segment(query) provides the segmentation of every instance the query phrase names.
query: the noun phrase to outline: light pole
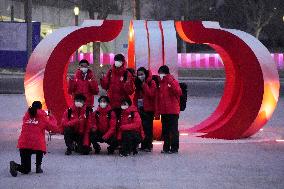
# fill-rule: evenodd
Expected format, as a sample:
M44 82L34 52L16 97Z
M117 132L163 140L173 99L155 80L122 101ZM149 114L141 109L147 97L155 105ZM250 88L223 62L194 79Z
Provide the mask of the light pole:
M11 8L10 13L11 22L14 22L14 6L12 4L10 8L10 10Z
M32 31L32 0L26 0L24 6L25 17L25 21L27 24L27 58L29 59L30 56L32 52L32 34L33 36Z
M75 22L75 26L78 26L79 22L79 11L80 13L79 7L75 6L74 8ZM78 62L79 62L78 59L78 48L75 53L75 61Z

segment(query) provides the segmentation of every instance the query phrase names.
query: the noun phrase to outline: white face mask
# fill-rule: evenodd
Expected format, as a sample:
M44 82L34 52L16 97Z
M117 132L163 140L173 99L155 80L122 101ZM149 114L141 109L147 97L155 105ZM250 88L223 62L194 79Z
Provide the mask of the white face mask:
M164 76L165 78L166 74L159 74L160 79L162 80L163 78Z
M88 68L83 67L79 69L85 74L86 72L87 74Z
M115 61L115 67L121 67L122 66L122 62L118 61Z
M75 101L75 106L79 108L83 107L84 104L81 102Z
M142 81L146 80L145 79L145 75L142 75L137 77Z
M130 106L126 105L121 105L121 109L124 110L128 108Z
M101 108L106 108L107 107L107 103L105 102L101 102L100 105Z

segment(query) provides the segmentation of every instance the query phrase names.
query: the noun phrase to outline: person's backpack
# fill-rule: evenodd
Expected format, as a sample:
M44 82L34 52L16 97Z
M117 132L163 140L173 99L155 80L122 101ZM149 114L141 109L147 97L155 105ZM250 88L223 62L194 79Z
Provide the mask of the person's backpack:
M180 97L180 111L184 111L186 109L187 97L187 85L184 83L179 83L180 87L182 91L182 95Z

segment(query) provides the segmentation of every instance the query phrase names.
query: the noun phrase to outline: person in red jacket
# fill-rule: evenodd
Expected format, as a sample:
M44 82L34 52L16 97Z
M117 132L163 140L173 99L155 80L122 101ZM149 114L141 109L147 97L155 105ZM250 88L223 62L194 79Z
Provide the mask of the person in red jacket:
M90 150L90 145L86 137L86 136L88 132L88 123L89 115L91 114L89 109L86 108L85 104L86 98L85 96L81 94L77 94L74 99L74 105L70 108L69 108L64 112L61 125L63 126L64 132L64 138L67 149L65 153L67 155L71 155L72 151L76 151L80 153L85 155L89 154Z
M132 104L130 97L122 100L121 106L121 110L119 120L117 137L118 141L120 141L121 145L120 156L129 156L132 151L134 156L138 153L137 148L140 142L145 138L140 116L135 106L131 106Z
M170 74L169 69L166 65L159 67L158 73L160 77L158 90L157 92L156 111L161 115L162 129L162 137L164 141L163 149L160 153L178 153L179 145L179 139L178 122L180 110L180 97L182 93L181 89L177 80Z
M135 80L135 86L134 105L138 108L140 116L141 116L142 124L145 135L145 139L141 142L141 147L140 149L147 152L151 152L151 151L153 147L152 143L153 141L153 124L155 108L155 106L156 84L154 80L152 80L152 76L151 72L147 70L143 67L140 67L137 71L137 76Z
M97 109L93 114L92 112L92 118L90 132L90 140L93 145L94 150L95 148L95 153L98 154L100 153L101 149L100 145L97 143L106 143L110 145L107 147L108 153L109 154L113 154L116 148L117 148L116 131L116 126L117 122L116 115L114 111L112 111L110 104L109 106L110 101L108 97L106 96L102 96L98 99L99 105Z
M97 95L99 91L98 84L93 73L89 68L89 62L84 59L79 62L79 67L75 73L74 78L74 79L69 78L69 82L68 93L72 95L74 99L76 94L82 94L86 97L86 101L85 103L86 107L93 107L94 105L94 95Z
M110 104L113 110L117 113L118 113L120 108L121 102L121 100L125 98L129 98L134 92L134 80L132 75L126 68L126 63L127 65L125 58L122 54L116 54L114 58L115 63L107 73L106 75L102 77L100 81L102 88L106 90L107 92L108 97L111 99Z
M13 161L10 162L10 172L12 176L16 177L18 171L24 174L28 174L31 170L31 155L36 153L36 173L42 173L43 171L41 167L43 155L46 151L45 130L54 132L58 132L57 123L55 118L52 114L47 115L46 112L41 109L42 105L40 101L34 101L31 106L25 114L23 118L22 130L19 138L17 148L19 148L21 160L21 164L18 164Z

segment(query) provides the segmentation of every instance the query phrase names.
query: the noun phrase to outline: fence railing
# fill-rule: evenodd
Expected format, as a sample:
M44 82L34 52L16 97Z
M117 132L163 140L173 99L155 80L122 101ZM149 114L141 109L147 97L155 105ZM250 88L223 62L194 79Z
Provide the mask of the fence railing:
M180 68L201 69L223 69L223 63L220 57L217 53L179 53L178 56L178 65ZM284 62L283 58L284 53L272 53L271 55L274 60L276 65L279 70L284 70ZM113 64L114 62L113 57L114 59L114 53L102 53L100 56L100 63L103 65ZM93 54L91 53L80 53L79 52L78 57L79 60L83 59L87 59L92 65L93 61ZM75 61L75 55L72 55L70 59L71 63Z

